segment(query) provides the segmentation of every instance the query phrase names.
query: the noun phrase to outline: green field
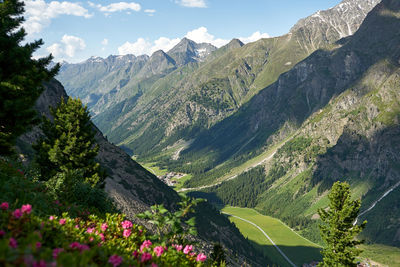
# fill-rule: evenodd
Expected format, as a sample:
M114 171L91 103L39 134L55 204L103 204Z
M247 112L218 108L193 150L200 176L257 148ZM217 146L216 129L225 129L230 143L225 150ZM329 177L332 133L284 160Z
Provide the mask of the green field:
M300 266L304 263L308 263L314 260L320 260L321 256L319 251L320 247L316 244L300 236L279 220L271 217L262 215L253 209L232 207L224 207L222 211L248 220L254 223L263 229L275 243L296 265ZM253 244L271 259L276 262L279 266L290 266L272 245L264 235L254 226L248 223L233 217L229 219L235 223L243 235L249 239Z
M400 265L400 248L394 247L378 244L371 244L367 245L361 245L360 247L363 251L361 255L362 259L371 259L375 262L377 262L381 264L383 264L379 266L399 267ZM375 265L372 262L371 266Z
M150 172L157 176L161 176L164 175L169 171L166 169L160 169L157 165L156 167L155 163L149 162L151 163L139 163Z

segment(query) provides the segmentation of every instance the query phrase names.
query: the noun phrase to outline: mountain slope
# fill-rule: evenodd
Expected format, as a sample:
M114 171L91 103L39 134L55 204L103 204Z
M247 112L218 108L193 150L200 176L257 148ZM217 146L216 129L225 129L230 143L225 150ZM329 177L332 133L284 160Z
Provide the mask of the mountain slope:
M263 90L233 116L212 128L206 134L195 140L188 150L180 153L189 162L212 150L218 162L248 157L262 149L287 138L286 142L275 154L272 161L265 166L264 172L256 173L251 179L244 175L206 191L214 193L224 203L254 207L264 213L282 218L294 227L298 227L311 238L316 238L315 218L317 208L325 207L328 202L326 191L337 180L348 180L352 186L355 197L362 197L362 211L366 211L359 219L369 221L363 235L369 241L400 246L399 198L400 172L399 167L400 93L400 1L383 0L368 15L361 27L354 35L343 40L340 47L331 50L317 51L279 78L277 82ZM212 171L193 178L188 185L200 185L208 182L206 177L211 175ZM250 182L252 190L238 190L238 185L249 186ZM237 203L240 199L248 200ZM230 158L236 151L240 152Z
M367 12L376 4L379 0L363 1L344 1L341 5L326 11L317 13L310 17L301 21L293 27L290 33L280 37L264 39L243 46L235 40L226 46L214 52L202 63L190 63L170 73L153 84L140 96L136 95L123 99L94 118L96 123L113 142L130 148L135 154L149 157L157 154L180 139L191 140L201 132L211 127L236 111L261 89L275 81L278 76L309 55L318 48L330 48L340 38L353 32L358 28ZM171 51L190 51L189 47L191 43L187 40L184 40L167 54L172 55ZM339 30L346 27L347 32ZM120 110L127 110L120 115ZM109 118L116 118L113 123ZM108 126L111 121L112 127Z
M96 140L99 145L99 152L97 159L101 166L106 169L108 175L106 182L105 190L115 203L118 208L132 219L137 221L135 214L148 210L151 205L158 204L163 204L170 209L174 209L180 198L176 192L161 181L156 177L130 158L122 149L113 145L106 140L98 129L95 128L96 132ZM250 245L237 229L229 221L229 220L214 209L208 203L202 203L197 207L196 216L196 223L199 233L198 241L209 249L213 242L221 242L227 250L228 257L233 266L238 266L244 262L249 262L256 266L262 266L263 263L271 261L253 250L249 250ZM49 106L56 106L62 98L66 98L67 96L62 85L56 79L44 84L45 90L37 101L35 108L42 115L50 117ZM21 152L31 158L32 154L31 144L34 143L41 134L39 129L36 126L32 131L20 137L18 143L18 147Z

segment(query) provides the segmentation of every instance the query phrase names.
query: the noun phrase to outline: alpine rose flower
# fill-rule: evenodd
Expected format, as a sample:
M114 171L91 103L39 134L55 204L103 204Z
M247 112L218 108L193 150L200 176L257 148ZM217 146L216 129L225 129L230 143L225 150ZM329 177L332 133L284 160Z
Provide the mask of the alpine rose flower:
M157 267L159 266L155 263L153 263L152 262L151 267Z
M87 228L87 231L85 232L89 233L93 233L93 232L95 228Z
M150 253L145 252L145 253L142 254L141 258L141 262L145 262L152 259L152 257Z
M25 204L27 205L22 205L21 209L22 213L30 214L32 210L32 206L29 204Z
M207 258L207 256L205 254L201 253L197 255L196 261L204 262Z
M2 210L7 210L9 207L9 203L7 202L3 202L0 206Z
M50 216L49 219L50 220L54 220L56 218L54 216Z
M14 248L14 249L17 248L18 245L17 240L12 237L11 237L9 241L9 247Z
M101 226L101 229L103 232L107 230L108 226L107 223L103 223Z
M16 209L12 214L16 219L19 219L23 214L21 210L20 209Z
M53 250L52 255L54 259L57 259L58 255L59 254L65 250L62 248L56 248L54 249Z
M154 248L154 252L156 253L157 257L159 257L163 254L164 250L162 246L158 246Z
M41 242L36 242L36 246L35 244L36 248L41 248L42 245Z
M123 261L122 257L119 256L114 254L115 255L110 256L109 260L107 261L113 265L113 267L115 267L119 266L122 262Z
M4 230L0 230L0 237L4 236L5 235L5 231Z
M182 251L183 247L182 245L176 245L174 246L175 248L178 252L181 251Z
M127 238L131 235L131 230L129 229L125 229L123 232L123 236Z
M193 249L192 245L186 245L183 251L185 255L186 254L189 254L192 250Z
M140 250L142 253L145 248L149 248L152 244L153 243L149 240L145 240L140 247Z
M60 225L64 225L66 223L66 219L60 219L59 222Z
M123 228L126 229L133 227L132 226L132 222L127 220L126 220L121 223Z

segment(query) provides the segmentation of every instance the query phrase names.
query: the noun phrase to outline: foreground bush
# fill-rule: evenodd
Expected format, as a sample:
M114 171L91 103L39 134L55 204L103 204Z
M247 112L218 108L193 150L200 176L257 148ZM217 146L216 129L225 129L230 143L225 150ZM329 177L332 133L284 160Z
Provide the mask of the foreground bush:
M33 213L33 207L27 203L16 209L11 209L9 203L3 202L0 207L0 265L5 266L25 265L30 266L141 266L205 266L206 257L203 253L195 254L193 245L185 244L152 243L148 238L144 229L125 219L122 214L107 214L104 220L95 215L90 215L85 218L79 217L71 219L66 212L61 216L53 216L43 219Z

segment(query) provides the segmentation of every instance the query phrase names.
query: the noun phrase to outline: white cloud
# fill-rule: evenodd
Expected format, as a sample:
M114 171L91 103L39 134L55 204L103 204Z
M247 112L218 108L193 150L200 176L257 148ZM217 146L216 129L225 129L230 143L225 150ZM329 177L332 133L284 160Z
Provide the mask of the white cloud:
M24 15L26 20L23 24L23 26L29 35L41 32L43 28L49 26L52 19L56 18L62 15L70 15L82 17L86 18L90 18L93 14L89 14L88 10L83 7L78 3L74 3L65 1L62 2L54 1L47 3L43 0L25 0L25 11Z
M264 33L261 34L258 30L257 32L255 32L251 35L248 37L239 37L239 38L243 43L247 43L256 41L262 38L267 38L271 37L268 35L270 34Z
M55 43L50 46L46 48L48 52L52 53L55 58L56 62L57 61L65 60L66 57L71 58L75 56L78 51L83 51L86 47L84 40L78 37L69 35L64 35L61 40L60 43Z
M206 27L199 27L199 28L188 32L185 36L185 37L198 43L206 42L204 43L210 43L217 47L221 47L229 42L229 40L222 39L220 38L215 38L215 36L210 34L207 29Z
M181 41L181 38L176 38L172 39L165 37L161 37L154 41L150 41L143 38L138 38L137 41L132 43L127 41L123 45L118 48L118 53L121 55L129 54L133 54L137 56L144 54L150 55L158 50L168 51ZM209 33L207 27L200 27L188 32L185 37L197 43L210 43L217 47L220 47L228 43L230 40L219 38L215 38L215 36ZM252 34L248 37L239 37L240 40L245 43L252 42L256 41L261 38L267 38L270 36L266 33L261 33L258 31Z
M118 49L118 53L121 55L129 54L133 54L137 56L145 54L150 55L156 51L159 50L167 51L169 50L177 44L178 44L180 40L179 38L171 39L164 37L160 37L160 38L156 40L153 42L148 41L143 38L138 38L136 42L132 43L128 42L126 42L121 46Z
M132 11L140 11L141 9L141 5L137 3L133 2L122 2L114 3L104 6L103 6L100 4L95 4L91 2L88 2L91 7L95 7L99 9L101 12L106 13L110 13L114 12L123 11L127 10L129 13L130 9Z
M206 8L207 6L204 0L177 0L176 2L181 5L185 7L200 8Z
M157 10L151 9L146 9L143 11L149 15L149 16L153 16L156 11Z
M106 37L105 39L102 39L104 40L100 43L104 46L107 46L109 41Z

